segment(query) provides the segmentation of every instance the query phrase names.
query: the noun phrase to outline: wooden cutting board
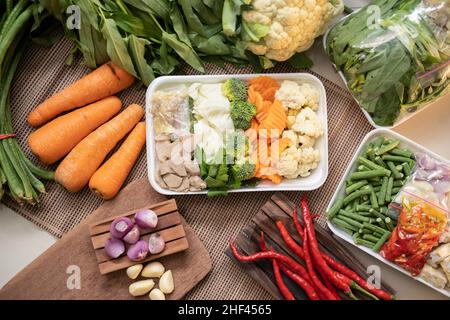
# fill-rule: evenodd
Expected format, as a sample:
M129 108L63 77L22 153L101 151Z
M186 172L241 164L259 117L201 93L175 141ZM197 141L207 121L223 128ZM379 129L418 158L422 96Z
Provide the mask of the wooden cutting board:
M265 235L265 241L268 248L273 247L276 251L290 256L304 266L304 262L291 251L283 241L275 224L276 221L282 221L298 244L303 243L295 230L292 219L294 205L287 197L280 193L276 193L263 206L250 222L240 233L234 242L239 250L244 254L249 255L260 251L259 242L261 230ZM316 223L315 228L317 237L321 250L353 270L365 279L366 276L366 267L359 262L348 250L332 236L330 232ZM263 260L252 263L242 263L237 261L229 248L225 252L234 262L240 266L256 281L276 299L283 299L274 281L272 264L266 260ZM290 279L283 275L283 278L286 284L297 299L305 300L307 297L303 291ZM394 290L382 282L382 288L395 295ZM298 215L302 225L301 212L299 207ZM367 299L367 297L357 294L360 299ZM343 294L342 299L348 299Z
M89 225L98 221L129 211L138 209L168 199L152 189L146 178L144 178L133 182L123 189L117 197L113 200L106 202L88 217L8 282L0 291L0 299L136 299L128 294L128 286L134 281L127 277L126 272L122 270L105 275L101 275L99 271L89 232ZM189 249L160 259L166 268L173 271L175 286L175 291L165 298L174 300L180 299L209 273L212 267L210 256L207 250L188 224L181 218L189 245ZM80 289L68 289L67 282L73 284L74 270L78 270L79 266L80 276ZM148 299L147 294L139 299Z

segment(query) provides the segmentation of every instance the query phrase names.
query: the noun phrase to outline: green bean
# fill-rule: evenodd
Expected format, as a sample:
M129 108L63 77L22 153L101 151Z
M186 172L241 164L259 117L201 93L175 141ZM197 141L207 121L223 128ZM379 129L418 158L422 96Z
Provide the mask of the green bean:
M372 234L372 231L371 230L363 229L365 228L360 228L358 231L359 234Z
M390 142L386 145L381 146L380 148L375 151L375 154L379 156L380 155L382 155L397 147L398 146L400 142L397 140L395 140Z
M371 220L367 217L365 217L361 215L351 212L343 211L345 210L340 210L339 213L339 215L345 216L354 220L361 222L368 222Z
M403 166L401 165L396 165L395 167L399 172L403 171Z
M382 185L377 185L379 186L374 186L374 190L375 192L379 192L381 189ZM384 176L383 178L385 178Z
M339 197L335 202L328 212L326 214L329 220L333 219L336 214L337 214L344 204L344 199L343 197Z
M366 195L362 197L362 201L363 200L365 201L361 202L361 205L369 205L369 203L370 203ZM367 199L363 199L366 197Z
M363 226L363 224L348 217L338 214L337 217L337 218L342 220L355 227L358 229L362 228ZM366 223L368 222L363 222Z
M382 156L382 159L386 161L400 162L402 163L404 162L411 163L412 159L400 156L397 156L386 154Z
M354 231L358 231L358 228L352 225L351 225L344 221L340 219L335 217L331 221L333 224L340 228L343 228L348 229Z
M368 184L368 181L366 180L361 180L347 187L345 191L347 195L355 191Z
M381 158L380 156L377 156L374 158L374 162L379 165L383 167L384 168L388 169L387 165L386 164Z
M387 186L385 199L389 201L391 200L392 194L393 182L393 178L392 176L388 178L388 182Z
M385 142L385 138L382 136L377 137L373 142L372 141L374 148L380 148L383 143Z
M360 198L355 199L352 203L352 211L356 211L356 207L359 203L360 202Z
M403 178L403 174L398 171L396 166L395 165L392 161L387 161L387 164L392 173L395 178L395 179L399 179Z
M6 177L2 169L1 170L1 165L0 168L0 185L2 185L6 183L7 181Z
M393 187L402 187L404 184L404 180L395 180L393 183Z
M350 203L357 198L361 197L361 196L370 194L371 192L371 190L367 189L359 189L348 195L344 198L344 205L346 205Z
M397 194L402 188L400 187L395 187L394 189L393 187L391 193L394 198Z
M358 156L358 162L373 170L382 170L384 173L384 175L388 176L391 174L390 170L387 169L373 162L372 161L360 156L359 158Z
M379 252L383 244L387 241L391 234L391 232L385 232L375 245L371 248L376 252Z
M372 234L364 234L362 237L363 239L376 243L379 239L379 237L377 237Z
M365 246L369 248L373 248L376 244L376 243L363 239L359 238L357 238L355 242L357 245L361 245Z
M380 191L378 195L378 203L380 206L384 204L385 203L386 195L387 188L389 179L388 177L383 177L383 180Z
M375 237L380 238L382 237L384 233L374 232L372 233Z
M401 156L409 158L413 158L413 153L406 149L394 148L394 149L389 151L390 154L394 155Z
M379 207L378 202L377 196L372 186L370 185L369 185L364 188L367 188L369 191L370 189L370 203L372 208L377 209Z
M357 170L361 172L362 171L369 171L371 170L367 167L363 165L359 165L357 169Z
M387 227L389 231L392 231L394 228L394 226L393 226L391 218L387 217L386 216L385 220L384 220Z
M378 169L380 170L374 170L358 172L353 172L350 176L349 178L352 180L360 180L372 178L377 177L386 176L386 174L384 170Z
M378 232L383 234L388 231L387 230L375 225L365 222L363 222L363 227L370 230L374 232Z
M371 217L374 215L368 211L357 211L359 212L355 212L358 214L365 217Z
M20 199L24 197L24 192L23 185L21 181L9 159L4 149L2 144L0 142L0 162L4 171L7 181L8 186L13 198L18 198Z
M376 223L382 228L386 230L389 230L386 225L384 221L384 219L378 218L376 218Z
M408 162L403 162L405 163L402 163L403 170L407 178L408 177L411 175L411 168Z
M385 216L381 213L378 211L374 209L371 209L369 212L374 216L378 218L385 219Z
M356 211L369 211L371 208L372 207L364 204L358 204L356 208Z
M366 157L367 157L372 161L374 162L375 160L375 156L373 148L369 148L366 152Z

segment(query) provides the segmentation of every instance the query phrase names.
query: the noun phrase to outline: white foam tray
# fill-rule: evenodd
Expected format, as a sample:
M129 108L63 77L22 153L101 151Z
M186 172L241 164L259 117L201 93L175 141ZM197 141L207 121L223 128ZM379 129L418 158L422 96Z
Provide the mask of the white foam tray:
M416 111L402 116L401 118L396 120L392 126L381 126L376 124L373 120L370 114L361 106L359 102L349 89L349 91L353 98L360 107L361 110L367 119L370 124L375 128L385 128L387 129L396 127L412 118L431 106L439 100L446 95L442 95L432 102L421 107ZM328 35L331 29L340 22L361 9L359 9L337 21L333 26L329 27L325 33L322 38L322 42L325 54L328 56L327 51L327 41ZM343 72L338 69L334 63L330 61L337 72L347 87L348 89L348 83L345 77Z
M434 158L450 165L450 161L436 154L413 141L397 133L387 129L380 128L372 131L367 134L361 143L346 170L327 208L328 211L337 198L343 196L345 192L345 183L350 174L356 170L357 166L357 157L363 154L367 144L378 136L382 136L393 139L396 139L400 141L400 147L408 149L415 153L424 153L429 155ZM355 244L351 236L335 226L331 222L327 220L327 223L332 232L340 238L357 247L363 251L399 271L449 297L450 297L450 290L436 288L424 280L418 277L413 277L409 272L392 262L385 259L379 254L367 247Z
M324 184L328 174L328 140L327 109L326 94L325 89L321 81L316 77L307 73L291 73L287 74L270 74L270 76L278 81L289 80L296 81L300 83L308 83L319 89L320 97L319 107L317 113L324 127L324 134L316 141L316 148L319 150L321 157L318 167L312 171L311 175L305 178L291 179L293 180L284 179L280 184L276 185L268 181L263 181L255 187L248 187L230 190L229 192L279 191L305 191L317 189ZM240 74L238 75L209 75L187 76L163 76L154 80L148 88L146 94L147 146L148 178L153 188L159 193L169 195L206 194L208 191L192 192L176 192L162 188L156 181L155 177L156 171L156 160L153 121L151 113L151 98L154 92L158 90L170 89L181 84L191 84L195 82L208 83L216 83L225 81L230 78L237 78L247 81L260 75L256 74Z

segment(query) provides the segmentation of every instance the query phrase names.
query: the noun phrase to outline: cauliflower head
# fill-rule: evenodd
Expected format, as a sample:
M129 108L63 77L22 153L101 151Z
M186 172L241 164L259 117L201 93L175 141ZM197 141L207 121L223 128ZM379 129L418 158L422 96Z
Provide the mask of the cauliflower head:
M295 122L290 129L297 132L302 135L306 135L314 138L318 138L323 134L324 130L321 122L317 114L311 109L311 108L307 107L302 109L296 117Z
M342 0L251 0L252 10L242 11L242 19L246 29L241 36L246 43L247 49L258 55L265 55L267 58L278 61L284 61L292 57L295 53L305 51L311 47L315 38L321 35L325 30L332 18L342 13L344 8ZM251 31L258 30L258 32L251 32L249 36L246 30L250 29Z
M296 146L292 146L283 151L279 160L276 165L280 175L288 179L295 179L299 177L306 177L310 175L311 171L317 167L320 160L320 155L319 151L311 147L305 148L297 148Z
M275 95L276 99L280 101L285 109L288 110L290 115L292 110L298 110L306 106L310 108L315 111L318 109L320 98L320 94L317 88L308 83L299 84L295 81L285 80L281 84Z

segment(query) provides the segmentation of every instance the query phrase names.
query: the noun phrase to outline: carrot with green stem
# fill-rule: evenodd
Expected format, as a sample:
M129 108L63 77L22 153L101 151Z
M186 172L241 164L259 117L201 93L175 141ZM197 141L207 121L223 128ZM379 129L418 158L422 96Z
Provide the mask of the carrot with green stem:
M56 170L54 179L69 191L74 192L80 191L83 187L87 185L90 179L102 163L108 154L127 133L131 131L144 114L143 108L136 104L132 104L118 115L108 122L101 126L81 141L67 156L60 164Z
M94 173L89 182L89 186L92 191L101 198L107 200L114 198L116 196L133 167L146 141L146 127L145 122L139 122L123 143L116 153L115 153Z
M122 104L119 98L115 96L111 96L103 99L55 119L33 132L28 139L28 145L35 156L43 163L49 165L59 160L69 153L80 141L101 125L109 120L120 111Z
M134 81L134 77L122 69L111 62L108 62L80 79L68 87L55 94L36 107L36 109L29 114L28 119L29 124L35 127L42 125L61 113L75 109L115 94L129 87Z

